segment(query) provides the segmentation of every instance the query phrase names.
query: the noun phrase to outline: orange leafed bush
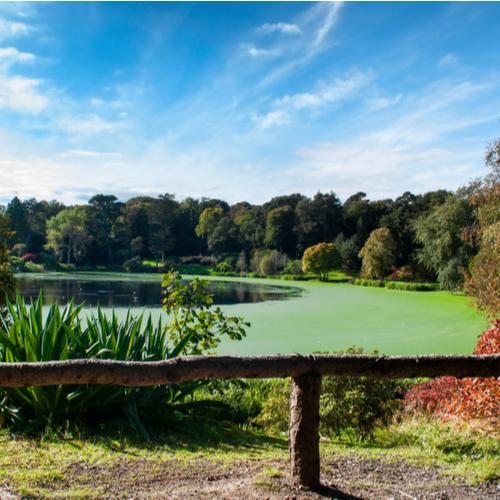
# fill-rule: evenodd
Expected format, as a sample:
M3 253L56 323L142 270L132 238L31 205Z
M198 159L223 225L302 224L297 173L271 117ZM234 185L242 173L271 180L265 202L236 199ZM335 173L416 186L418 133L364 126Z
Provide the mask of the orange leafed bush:
M417 384L406 394L404 405L407 412L424 412L444 419L453 418L458 418L462 420L481 420L488 421L495 429L500 429L500 380L495 378L468 378L460 379L453 377L441 377L434 380ZM478 340L474 353L476 355L496 354L500 353L500 320L496 320L490 329L483 333Z

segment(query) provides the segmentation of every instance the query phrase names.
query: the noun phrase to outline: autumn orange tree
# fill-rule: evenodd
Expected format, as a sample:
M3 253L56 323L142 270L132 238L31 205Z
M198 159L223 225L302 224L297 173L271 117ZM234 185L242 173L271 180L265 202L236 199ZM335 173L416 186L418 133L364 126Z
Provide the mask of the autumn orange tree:
M493 319L500 317L500 139L496 139L487 150L485 160L490 172L485 177L474 182L471 187L470 201L474 208L477 222L472 232L472 237L476 239L479 246L479 251L472 261L471 272L466 282L466 288L468 292L474 299L478 307L486 312Z

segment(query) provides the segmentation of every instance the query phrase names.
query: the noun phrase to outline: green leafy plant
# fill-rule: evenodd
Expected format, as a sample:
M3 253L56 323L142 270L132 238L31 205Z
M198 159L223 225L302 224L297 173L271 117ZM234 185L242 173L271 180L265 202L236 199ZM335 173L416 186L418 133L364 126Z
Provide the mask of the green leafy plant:
M207 293L207 285L199 280L183 284L178 273L168 273L163 281L165 310L170 316L170 322L166 323L160 318L157 322L143 315L133 316L129 310L124 319L119 319L115 312L107 317L100 308L83 322L80 317L82 307L71 303L65 306L54 304L44 311L42 294L29 305L18 295L15 305L8 301L6 318L2 318L0 324L0 362L37 362L87 358L133 361L160 361L182 355L200 354L212 351L224 335L232 339L240 339L245 335L244 328L245 324L240 318L226 317L219 308L212 309L213 298ZM66 425L116 420L118 415L124 416L131 426L147 436L147 420L163 417L172 412L186 410L185 402L204 382L194 382L189 384L135 388L126 388L107 386L79 386L33 387L14 389L0 389L0 416L5 424L25 432L50 428L60 428Z
M368 377L323 377L322 390L320 401L320 431L330 437L339 437L344 436L356 440L364 440L372 438L377 427L387 425L394 414L401 406L402 392L402 382L394 380L379 380ZM363 349L356 347L352 347L340 353L349 354L363 354ZM372 354L379 354L375 350Z
M436 283L412 282L387 281L385 285L387 289L399 290L408 291L434 291L439 290L439 285Z
M381 287L385 287L387 283L381 280L375 280L363 278L356 278L351 281L355 285L362 286Z

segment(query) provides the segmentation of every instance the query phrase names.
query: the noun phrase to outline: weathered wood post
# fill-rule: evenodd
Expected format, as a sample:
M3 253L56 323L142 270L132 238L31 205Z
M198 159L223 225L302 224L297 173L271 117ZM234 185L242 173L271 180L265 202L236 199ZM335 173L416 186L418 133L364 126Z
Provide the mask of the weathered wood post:
M315 488L319 486L320 482L319 426L319 410L321 387L321 376L317 374L307 374L292 378L292 388L290 400L289 445L292 481L297 484L309 488Z

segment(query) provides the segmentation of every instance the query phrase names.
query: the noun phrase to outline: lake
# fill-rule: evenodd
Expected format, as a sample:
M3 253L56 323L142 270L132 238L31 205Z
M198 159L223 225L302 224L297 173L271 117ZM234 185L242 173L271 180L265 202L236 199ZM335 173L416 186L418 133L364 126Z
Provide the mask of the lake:
M280 280L202 277L210 282L216 301L227 314L241 316L251 323L245 339L239 342L224 341L219 348L219 354L254 355L276 353L309 353L319 351L336 351L354 345L361 346L368 352L376 349L383 353L392 355L439 354L460 354L472 352L478 335L487 328L487 320L472 308L466 296L444 292L409 292L340 284L312 282L292 282ZM161 275L156 274L98 273L54 274L20 276L21 286L27 296L33 296L42 287L48 301L56 300L63 304L69 297L75 296L78 302L84 299L88 307L85 311L88 315L98 302L110 313L112 307L119 316L125 315L129 305L136 313L145 312L156 318L164 314L159 305Z
M102 276L102 274L71 275L54 273L41 275L23 275L18 278L18 287L21 294L28 299L36 298L42 288L45 304L55 303L64 304L73 299L76 304L83 303L85 307L94 307L98 305L108 308L134 307L155 308L161 308L161 285L160 276L155 274L156 279L138 277L135 279L119 274L112 276ZM301 294L302 289L297 287L264 285L259 283L235 282L211 280L208 285L209 292L214 296L214 305L263 302L269 300L284 300Z

